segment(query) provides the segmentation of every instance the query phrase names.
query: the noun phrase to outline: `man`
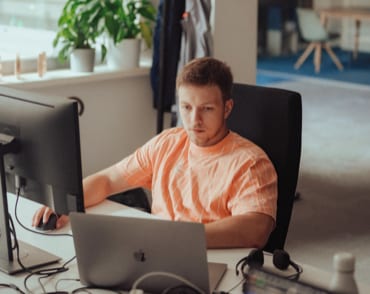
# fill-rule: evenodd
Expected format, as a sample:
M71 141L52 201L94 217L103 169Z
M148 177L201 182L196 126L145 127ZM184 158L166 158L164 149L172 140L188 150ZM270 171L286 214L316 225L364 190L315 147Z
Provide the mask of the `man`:
M192 61L185 66L177 79L177 87L180 111L183 127L165 130L129 156L116 164L84 179L83 186L86 207L98 204L110 195L136 187L143 187L152 190L152 213L164 218L173 220L201 222L205 224L207 244L208 248L226 248L237 247L262 248L266 243L275 223L277 192L277 176L272 164L264 152L254 144L228 129L225 123L233 108L233 101L231 97L233 78L229 67L222 62L210 57L204 57ZM33 225L37 224L42 216L46 221L52 211L44 206L34 216ZM65 216L58 220L57 228L61 226L67 221Z

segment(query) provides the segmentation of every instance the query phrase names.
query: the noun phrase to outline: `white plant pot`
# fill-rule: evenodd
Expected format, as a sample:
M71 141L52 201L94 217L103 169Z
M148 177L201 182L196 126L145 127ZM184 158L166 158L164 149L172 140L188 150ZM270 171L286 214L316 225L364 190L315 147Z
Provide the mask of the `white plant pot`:
M141 40L139 39L125 39L119 43L115 45L112 40L109 40L108 46L107 59L107 64L109 68L113 69L122 70L126 70L135 68L139 67L140 50Z
M71 53L70 66L71 70L75 72L93 72L94 70L95 56L95 49L76 49Z

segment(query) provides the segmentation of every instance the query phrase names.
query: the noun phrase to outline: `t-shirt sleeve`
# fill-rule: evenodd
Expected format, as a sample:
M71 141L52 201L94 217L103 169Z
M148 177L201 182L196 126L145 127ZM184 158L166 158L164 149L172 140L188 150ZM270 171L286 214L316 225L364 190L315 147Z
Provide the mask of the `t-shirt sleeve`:
M122 178L122 180L126 182L128 186L133 187L142 187L147 189L151 189L152 178L153 174L152 167L152 159L151 154L153 147L156 143L157 138L155 137L139 148L133 153L116 164L116 166Z
M239 215L251 212L263 213L271 216L274 220L276 219L277 201L277 177L275 169L269 159L265 157L259 157L251 163L246 163L244 169L236 176L231 193L232 195L228 204L228 208L231 212L232 215Z
M143 187L151 190L155 174L158 176L158 169L162 168L162 161L166 161L170 152L174 153L173 148L179 140L183 140L185 132L178 128L174 128L170 129L166 129L151 139L142 146L137 149L134 153L127 157L117 164L117 168L122 177L122 180L126 182L129 187Z

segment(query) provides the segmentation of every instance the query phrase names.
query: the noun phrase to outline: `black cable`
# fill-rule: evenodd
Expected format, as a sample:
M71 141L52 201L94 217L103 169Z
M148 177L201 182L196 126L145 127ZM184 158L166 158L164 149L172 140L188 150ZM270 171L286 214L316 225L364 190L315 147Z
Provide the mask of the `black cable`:
M182 294L200 294L200 292L192 287L191 286L180 284L182 285L177 285L166 289L160 294L177 294L175 293Z
M85 287L82 287L75 289L70 293L73 294L81 292L84 292L91 293L91 292L87 290L99 290L101 289L107 291L112 291L110 292L120 294L121 292L122 291L107 288L97 287L83 286Z
M10 225L9 229L11 235L12 233L14 235L15 234L14 225L15 224L10 224L14 226L12 228ZM16 244L12 244L11 249L14 250L16 249ZM11 222L13 221L9 218L9 219Z
M61 292L59 291L58 290L59 283L67 281L80 282L80 279L78 278L60 278L62 279L58 279L55 285L55 291L57 292Z
M73 294L81 292L85 293L83 292L85 292L89 294L91 294L91 292L87 290L92 289L88 287L80 287L82 288L78 288L72 291L71 293Z
M243 279L240 280L240 281L227 291L225 291L225 293L229 293L235 289L247 280L246 279L244 276Z
M14 284L10 284L0 283L0 287L9 288L10 288L16 291L21 294L25 294L27 293L23 291L15 285Z
M72 234L64 233L50 233L42 232L30 229L21 223L21 222L18 217L17 213L17 209L19 200L20 192L20 187L17 192L16 197L15 210L14 208L15 213L15 217L18 224L24 229L30 232L41 235L48 236L65 236L72 237Z
M38 271L33 271L25 266L23 264L20 259L20 250L15 228L11 215L8 215L9 219L11 228L11 232L13 235L14 242L14 246L16 250L17 260L18 263L24 271L29 273L24 280L24 287L28 292L32 292L27 286L28 279L35 275L39 275L39 283L44 293L46 292L41 281L41 279L45 278L67 271L68 269L66 266L76 258L76 256L74 256L65 262L62 266L58 267L36 270ZM14 210L14 214L18 224L24 229L33 233L50 236L65 236L72 237L72 234L52 234L35 231L30 229L23 225L19 219L17 214L19 197L20 197L20 192L22 187L18 187L16 193L16 201Z
M11 232L13 236L14 244L14 248L16 251L16 255L18 264L19 264L24 271L30 272L30 270L24 266L20 259L20 249L16 232L15 228L14 223L10 214L8 216L10 225L12 229Z
M293 262L291 262L291 264L294 268L296 271L297 272L288 276L286 276L286 278L291 280L296 281L298 280L303 271L303 270L302 266L299 265Z
M68 271L69 269L66 265L71 262L77 257L75 256L72 257L72 258L68 260L60 267L56 267L52 268L42 269L35 271L30 271L28 270L29 273L24 280L24 286L26 290L30 292L30 291L27 285L27 281L32 277L36 275L42 276L40 277L39 278L39 283L42 288L43 288L44 292L46 292L41 282L41 279L50 277L57 274Z

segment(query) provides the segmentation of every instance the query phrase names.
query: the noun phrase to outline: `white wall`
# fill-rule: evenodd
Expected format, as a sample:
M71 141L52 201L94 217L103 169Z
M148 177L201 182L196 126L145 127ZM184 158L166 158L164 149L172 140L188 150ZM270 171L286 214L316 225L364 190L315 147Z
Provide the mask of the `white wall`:
M147 74L137 77L129 77L97 81L82 81L78 83L68 83L67 79L65 83L58 83L54 85L29 86L20 84L11 85L12 87L44 94L48 95L65 97L76 96L82 99L85 105L85 111L80 118L80 131L83 175L86 176L116 162L134 151L134 150L156 134L156 111L152 106L152 92L149 80L149 75Z
M227 62L230 66L233 72L235 81L245 83L255 84L256 80L257 46L257 14L258 0L212 0L212 10L211 23L214 41L214 56Z

